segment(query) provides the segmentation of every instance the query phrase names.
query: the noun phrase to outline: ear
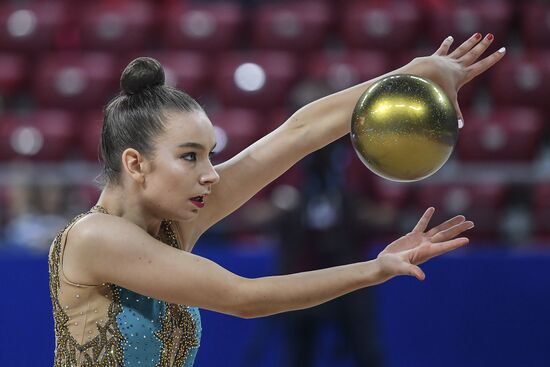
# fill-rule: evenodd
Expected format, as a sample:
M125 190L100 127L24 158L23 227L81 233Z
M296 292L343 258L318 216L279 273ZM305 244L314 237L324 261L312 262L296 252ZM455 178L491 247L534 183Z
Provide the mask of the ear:
M122 164L125 170L132 179L139 183L143 183L145 179L145 170L144 157L136 150L132 148L128 148L122 152Z

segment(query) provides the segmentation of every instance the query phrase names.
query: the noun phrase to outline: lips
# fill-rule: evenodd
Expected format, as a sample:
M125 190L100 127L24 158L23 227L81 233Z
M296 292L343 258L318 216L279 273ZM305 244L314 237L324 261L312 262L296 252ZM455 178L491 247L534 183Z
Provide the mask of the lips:
M190 200L192 203L194 205L199 208L203 208L205 204L205 196L203 195L199 196L197 196L190 199Z

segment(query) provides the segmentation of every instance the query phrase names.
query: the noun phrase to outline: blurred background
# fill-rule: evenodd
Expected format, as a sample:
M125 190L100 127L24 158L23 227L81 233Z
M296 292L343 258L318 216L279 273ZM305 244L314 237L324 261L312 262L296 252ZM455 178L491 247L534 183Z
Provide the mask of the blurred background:
M531 0L383 0L247 1L107 0L93 1L1 0L0 5L0 278L3 299L0 303L0 365L5 366L51 366L54 342L47 269L47 252L54 235L69 219L93 206L100 194L96 179L100 171L98 151L103 105L117 93L121 70L136 56L154 56L164 65L167 83L186 91L203 105L216 127L218 146L216 161L224 161L270 131L308 102L390 71L418 56L432 54L446 36L453 35L456 46L476 32L493 33L496 40L488 52L507 46L507 55L498 65L460 90L459 99L466 120L452 158L436 175L415 184L399 184L379 179L360 163L347 136L302 161L231 216L219 223L198 242L197 251L240 275L253 277L308 270L372 258L388 242L409 231L428 205L437 207L436 221L462 213L476 223L469 248L425 264L427 280L395 279L386 284L354 293L314 309L255 320L243 320L203 311L203 339L196 366L387 366L392 367L471 366L550 367L550 291L550 2Z

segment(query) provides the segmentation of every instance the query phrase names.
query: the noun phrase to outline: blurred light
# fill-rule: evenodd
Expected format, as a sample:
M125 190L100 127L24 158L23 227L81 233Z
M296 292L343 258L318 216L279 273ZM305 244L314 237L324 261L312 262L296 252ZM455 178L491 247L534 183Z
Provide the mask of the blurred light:
M19 127L11 134L10 141L11 145L15 152L22 155L34 155L40 151L43 145L43 136L36 128L32 127Z
M364 15L363 24L363 28L366 33L370 35L377 36L381 37L387 35L391 32L392 27L391 20L389 16L386 11L378 10L374 10L369 12Z
M266 76L265 72L263 68L257 64L253 63L244 63L237 68L234 74L234 81L238 88L250 92L260 90L265 84L266 80Z
M356 84L359 80L358 75L354 68L344 63L337 63L330 66L327 75L328 82L331 87L337 90L344 89L351 86Z
M216 29L216 22L214 18L209 13L202 11L192 11L187 13L183 14L180 20L180 28L183 33L190 36L194 38L204 38L208 37L214 33Z
M479 17L476 12L469 9L459 9L456 14L456 17L454 18L455 24L455 28L461 31L461 33L468 34L476 32L480 27Z
M445 197L443 201L444 206L445 210L449 212L454 213L462 212L469 208L471 204L471 198L469 194L466 189L460 188L456 188L449 191Z
M300 199L300 194L298 190L294 187L289 185L279 185L272 191L271 196L271 200L274 206L280 209L288 211L292 210L298 206Z
M275 32L279 35L286 38L292 38L297 36L302 30L302 26L297 16L291 12L287 11L279 14L275 20L274 27Z
M165 66L164 68L165 80L165 84L172 87L176 87L177 83L177 76L175 72L171 69Z
M31 11L27 10L17 10L10 15L7 21L7 25L8 31L12 36L17 37L24 37L29 35L35 31L37 22L35 14Z
M222 151L223 151L227 144L228 140L227 134L225 132L221 127L215 126L214 127L214 132L216 144L216 149L215 147L214 151L216 154Z
M540 72L537 68L532 65L528 64L523 64L516 75L516 82L522 89L527 90L534 90L540 85L542 80L542 76Z
M123 19L120 15L113 13L108 13L101 16L98 22L97 29L97 34L102 38L110 40L120 38L123 34L125 26Z
M334 203L330 201L328 197L319 197L308 203L307 208L307 222L310 228L318 229L319 230L326 229L333 226L337 220L337 209Z
M87 83L84 72L79 68L74 67L70 67L60 71L55 81L55 86L56 90L62 94L67 96L76 95L81 93L86 89Z
M494 150L492 151L498 150L505 146L507 142L507 135L503 128L497 124L490 124L484 131L481 137L483 146L489 150Z

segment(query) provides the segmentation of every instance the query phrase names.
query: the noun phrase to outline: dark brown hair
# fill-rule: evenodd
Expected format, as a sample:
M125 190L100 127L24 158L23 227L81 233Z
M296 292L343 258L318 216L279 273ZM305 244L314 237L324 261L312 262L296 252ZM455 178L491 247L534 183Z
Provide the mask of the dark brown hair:
M184 92L165 85L165 77L162 65L155 58L141 57L131 61L123 71L120 82L121 92L108 103L104 111L104 116L100 147L101 158L104 164L103 171L103 184L119 183L121 168L121 156L123 151L128 148L135 149L145 156L151 157L153 153L153 145L154 139L165 130L165 111L179 111L190 112L203 110L201 106L191 97Z

